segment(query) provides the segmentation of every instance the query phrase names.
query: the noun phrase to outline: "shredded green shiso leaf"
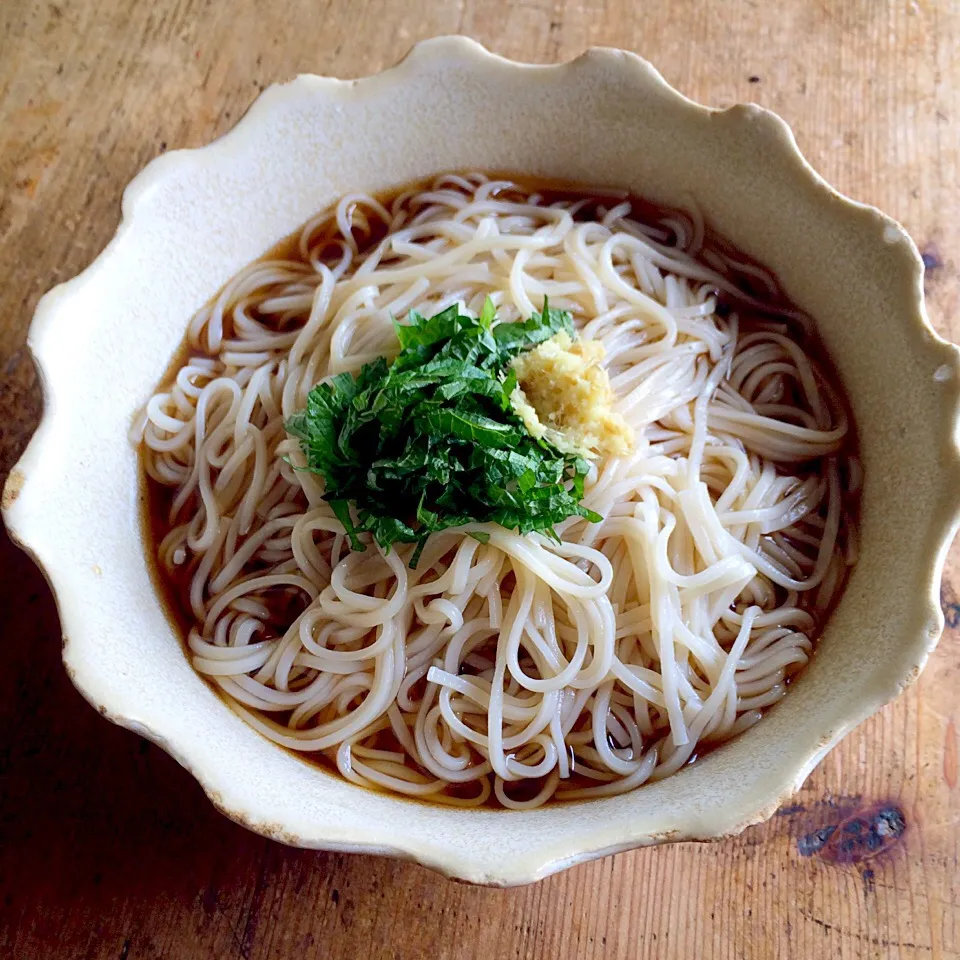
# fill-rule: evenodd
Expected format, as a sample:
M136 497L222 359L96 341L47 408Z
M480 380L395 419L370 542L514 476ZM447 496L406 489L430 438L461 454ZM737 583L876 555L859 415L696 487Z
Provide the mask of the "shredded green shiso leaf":
M603 518L581 505L589 462L532 437L511 406L510 397L517 384L509 361L562 330L574 334L570 313L545 307L525 322L495 324L495 307L488 298L478 319L461 313L456 304L429 318L410 312L407 324L394 323L401 350L390 364L383 357L363 366L355 376L345 372L312 388L305 408L286 421L287 433L300 440L308 470L324 477L326 499L346 530L353 550L365 550L357 534L369 532L385 550L397 542L418 544L409 564L414 568L430 533L468 524L493 522L522 534L538 531L556 538L554 525L574 514L597 523ZM471 535L484 541L488 538L479 530Z

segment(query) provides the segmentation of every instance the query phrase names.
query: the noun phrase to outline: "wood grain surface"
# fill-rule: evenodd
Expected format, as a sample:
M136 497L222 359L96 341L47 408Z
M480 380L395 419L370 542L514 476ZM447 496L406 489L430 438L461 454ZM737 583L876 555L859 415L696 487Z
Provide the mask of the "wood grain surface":
M641 850L579 867L529 888L501 891L453 884L417 866L375 858L295 851L254 836L217 815L191 778L159 749L103 721L73 690L60 666L60 631L52 595L34 565L3 537L0 541L0 956L18 960L190 958L478 958L951 958L960 957L958 741L960 658L960 553L953 551L942 591L948 629L919 684L853 734L823 762L796 799L769 822L733 840ZM946 0L673 0L654 4L621 0L354 0L292 0L284 2L189 0L1 0L0 5L0 481L12 466L35 426L42 406L35 371L23 342L40 293L84 268L116 229L122 188L147 161L168 148L202 145L232 126L265 85L307 70L352 78L390 65L421 37L465 32L506 56L542 63L570 58L592 44L619 46L647 55L682 92L715 106L750 99L777 110L792 124L803 152L828 179L855 198L879 205L904 223L926 256L930 316L944 335L960 339L958 164L960 149L960 4ZM857 837L880 834L878 851Z

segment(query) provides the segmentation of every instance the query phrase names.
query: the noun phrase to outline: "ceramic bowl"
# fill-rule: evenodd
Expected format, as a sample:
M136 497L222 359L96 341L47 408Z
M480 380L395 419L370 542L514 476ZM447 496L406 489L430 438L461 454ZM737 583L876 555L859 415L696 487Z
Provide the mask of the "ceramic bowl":
M465 38L445 38L420 44L400 65L372 78L347 82L308 75L265 91L234 130L203 149L172 152L152 161L124 192L121 225L108 247L82 275L47 294L38 306L28 341L42 374L44 419L4 492L4 515L11 533L45 570L57 598L64 635L64 664L77 688L104 716L160 744L197 778L218 809L253 830L296 846L400 855L464 880L504 885L531 881L578 862L644 844L731 835L771 815L840 738L914 681L943 628L937 586L960 506L960 458L955 440L960 372L957 350L937 337L924 314L921 259L903 228L882 213L839 196L804 161L785 122L755 105L713 111L682 97L636 55L596 49L563 66L527 66L500 59ZM859 431L864 471L861 558L810 665L783 702L749 732L674 776L623 796L521 812L447 809L357 788L275 747L236 717L191 669L151 584L141 527L136 454L127 436L134 416L161 378L192 314L232 275L342 194L359 189L372 192L442 171L469 167L620 186L669 207L697 202L714 229L777 273L787 294L814 318L848 391Z

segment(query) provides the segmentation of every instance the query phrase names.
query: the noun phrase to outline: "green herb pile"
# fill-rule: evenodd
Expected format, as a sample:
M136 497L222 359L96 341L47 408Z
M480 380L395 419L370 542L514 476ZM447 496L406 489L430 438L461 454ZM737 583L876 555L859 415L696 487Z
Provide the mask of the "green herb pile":
M545 441L534 439L511 407L510 396L517 384L510 360L562 330L574 333L570 313L547 308L525 322L495 324L495 307L488 299L479 318L463 315L455 305L428 319L412 311L406 324L394 323L402 350L390 364L382 358L363 366L357 375L341 374L316 386L309 394L306 409L293 415L286 423L287 432L300 440L309 470L324 476L325 497L348 533L353 550L365 549L357 535L369 531L384 549L397 542L418 544L409 566L414 567L430 533L471 523L493 522L521 533L541 531L556 538L553 525L574 514L598 523L603 518L580 505L588 463L581 457L566 455Z

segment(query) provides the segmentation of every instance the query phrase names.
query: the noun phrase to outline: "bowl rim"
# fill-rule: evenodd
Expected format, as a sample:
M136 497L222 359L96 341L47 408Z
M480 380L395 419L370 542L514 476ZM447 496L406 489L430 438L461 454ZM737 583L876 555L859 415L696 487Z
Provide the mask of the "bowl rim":
M496 55L467 37L450 36L421 41L394 67L360 80L343 80L303 73L288 83L269 86L230 131L202 147L171 151L151 160L123 191L120 223L108 246L77 276L53 288L39 300L26 340L37 368L43 399L43 412L39 426L6 481L0 506L9 534L43 571L57 604L63 632L63 657L68 673L81 694L107 718L155 742L182 764L199 782L215 806L229 818L253 830L286 843L339 851L370 852L415 860L446 875L474 882L509 885L540 879L573 864L637 846L668 841L730 836L772 815L779 805L796 791L815 766L848 732L914 682L942 633L943 617L937 597L946 553L960 523L960 447L957 442L960 411L960 351L937 334L930 323L924 303L920 254L902 226L877 208L846 197L829 185L803 157L787 124L777 114L750 103L723 109L704 106L678 92L646 61L632 53L611 48L591 48L572 60L557 64L524 64ZM47 352L55 338L50 333L62 319L61 305L103 268L111 252L134 227L136 209L159 182L201 154L228 149L234 140L252 135L260 119L277 105L313 90L346 91L362 85L402 82L405 76L416 73L425 61L436 58L465 58L501 70L559 75L585 62L606 61L610 69L627 70L686 109L703 114L726 114L763 122L773 146L788 157L798 176L822 189L826 199L854 215L871 217L887 242L899 245L904 281L913 284L913 335L933 344L942 354L941 363L952 381L951 417L945 425L943 461L937 501L930 507L931 538L927 548L928 563L922 577L929 589L915 600L917 620L927 626L910 641L911 669L849 705L843 721L827 730L801 763L783 773L781 791L763 796L754 807L724 821L717 831L691 825L686 829L657 834L625 834L613 843L598 844L595 835L566 856L538 856L491 873L464 850L425 850L400 838L393 845L328 835L309 843L278 825L257 821L225 798L218 785L188 761L189 750L101 701L71 659L74 622L63 611L60 594L68 578L50 573L31 534L30 512L21 508L20 493L31 478L41 472L55 409Z

